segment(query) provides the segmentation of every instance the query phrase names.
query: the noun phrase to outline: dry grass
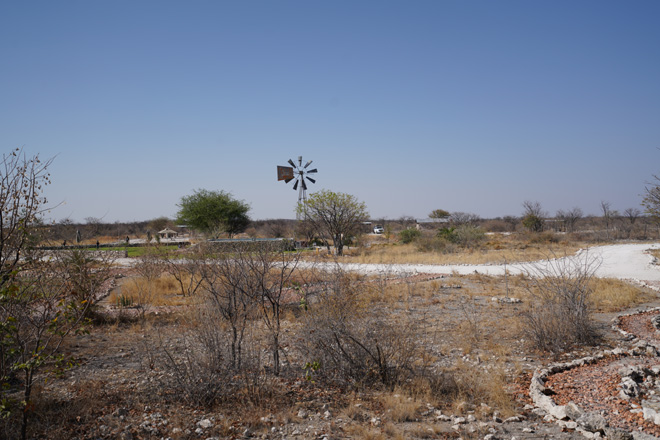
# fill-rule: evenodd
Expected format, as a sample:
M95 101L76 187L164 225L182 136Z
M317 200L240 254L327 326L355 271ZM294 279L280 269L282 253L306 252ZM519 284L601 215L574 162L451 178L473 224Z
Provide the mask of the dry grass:
M618 279L606 278L600 279L593 279L591 283L593 290L591 298L597 312L612 312L621 311L653 300L657 298L657 294L648 289L633 285Z
M506 417L514 415L516 405L511 395L507 392L508 380L503 366L493 362L493 367L487 370L468 364L460 364L455 367L454 373L457 386L457 391L452 402L454 413L463 413L467 410L474 408L477 403L484 403L492 410L496 410ZM483 416L489 415L490 411L482 408Z
M585 243L560 241L556 243L536 243L522 242L518 240L505 238L495 241L489 241L479 248L471 249L463 249L459 252L452 253L422 252L413 244L380 245L364 248L361 252L348 255L344 258L346 262L381 264L385 263L398 264L433 264L438 265L461 264L496 264L535 261L546 259L551 255L572 255L580 249L589 246Z
M378 428L367 425L363 425L349 424L344 430L347 435L351 438L365 440L383 440L387 439L392 438Z
M107 301L114 305L123 305L127 306L141 304L141 305L162 306L178 306L190 304L192 300L191 298L182 296L179 285L173 276L169 275L164 275L150 282L145 278L141 277L132 277L124 279L120 286L111 293ZM122 304L122 297L128 300Z
M388 393L381 396L378 399L387 417L393 422L397 423L414 421L417 417L419 410L423 405L411 397L408 397L402 394L396 393L392 394Z

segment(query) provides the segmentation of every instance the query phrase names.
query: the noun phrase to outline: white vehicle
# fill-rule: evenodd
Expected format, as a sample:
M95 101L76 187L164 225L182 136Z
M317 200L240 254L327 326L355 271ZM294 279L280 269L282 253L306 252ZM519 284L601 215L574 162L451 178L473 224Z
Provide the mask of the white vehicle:
M376 225L373 230L374 234L382 234L384 231L384 229L382 225Z

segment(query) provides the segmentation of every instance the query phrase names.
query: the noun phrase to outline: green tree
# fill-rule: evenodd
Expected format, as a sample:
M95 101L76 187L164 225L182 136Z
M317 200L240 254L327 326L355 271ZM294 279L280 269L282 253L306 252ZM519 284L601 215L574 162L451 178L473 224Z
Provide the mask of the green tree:
M447 218L451 215L448 211L441 209L435 209L429 214L429 218L436 219L440 219Z
M222 191L210 191L201 189L196 191L192 195L182 197L179 207L177 222L181 224L186 224L192 228L216 238L222 233L227 233L230 237L245 230L251 221L247 213L251 207L243 201L236 200L229 193Z
M523 201L524 215L523 213L522 223L524 227L533 232L539 232L543 231L545 223L544 218L548 215L543 209L540 203L536 201L528 201Z
M358 200L355 196L343 193L337 193L325 190L315 193L311 194L306 203L300 203L297 207L297 212L304 215L305 221L313 225L314 229L320 233L332 239L337 255L343 255L344 240L359 232L361 224L368 216L366 205Z

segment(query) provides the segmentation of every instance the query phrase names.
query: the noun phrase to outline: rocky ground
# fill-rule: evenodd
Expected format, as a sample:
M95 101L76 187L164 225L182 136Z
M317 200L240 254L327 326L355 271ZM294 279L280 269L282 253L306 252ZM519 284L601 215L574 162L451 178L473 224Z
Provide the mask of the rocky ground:
M604 417L608 430L597 426L591 430L569 416L559 422L545 410L535 406L529 392L533 372L556 361L569 361L613 349L632 350L635 344L645 340L653 346L660 340L652 320L657 310L620 318L617 326L625 332L610 327L611 315L600 316L601 344L552 359L532 351L520 335L519 318L523 305L493 294L502 292L502 286L494 286L480 276L434 275L417 274L414 278L397 280L406 287L400 302L389 303L390 313L416 317L422 342L433 353L439 366L457 369L485 387L504 378L500 394L445 401L418 396L412 397L393 391L356 391L332 387L306 379L302 363L293 349L297 323L293 314L284 326L282 343L285 348L283 375L259 383L259 403L230 400L208 409L185 400L167 387L173 378L156 353L164 344L173 351L186 349L186 339L177 337L177 308L151 308L147 320L121 316L109 306L99 313L106 319L93 326L88 334L76 336L68 344L66 353L78 359L78 365L57 377L40 378L33 410L32 437L62 439L208 439L218 438L311 439L389 438L440 439L575 439L589 437L627 438L660 435L660 431L642 404L654 399L660 363L651 349L632 354L610 356L599 361L549 374L544 387L556 405L576 404L581 414L598 414ZM622 382L628 378L639 381L636 396L621 396ZM630 368L646 371L646 375L636 379ZM5 424L4 436L11 437L15 431Z

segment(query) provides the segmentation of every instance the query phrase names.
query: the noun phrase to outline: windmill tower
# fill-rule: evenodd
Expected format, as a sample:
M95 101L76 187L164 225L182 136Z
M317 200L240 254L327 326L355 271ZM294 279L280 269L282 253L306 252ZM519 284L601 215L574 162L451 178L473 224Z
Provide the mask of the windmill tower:
M315 168L310 170L306 170L313 161L309 160L303 167L302 162L302 156L298 156L298 166L290 158L288 162L292 167L282 166L277 166L278 176L278 180L284 180L286 184L291 181L295 181L293 185L293 191L298 190L298 203L305 205L307 198L307 185L305 179L312 183L316 183L316 180L308 176L308 174L314 174L319 171ZM298 214L296 218L300 219L300 214Z

